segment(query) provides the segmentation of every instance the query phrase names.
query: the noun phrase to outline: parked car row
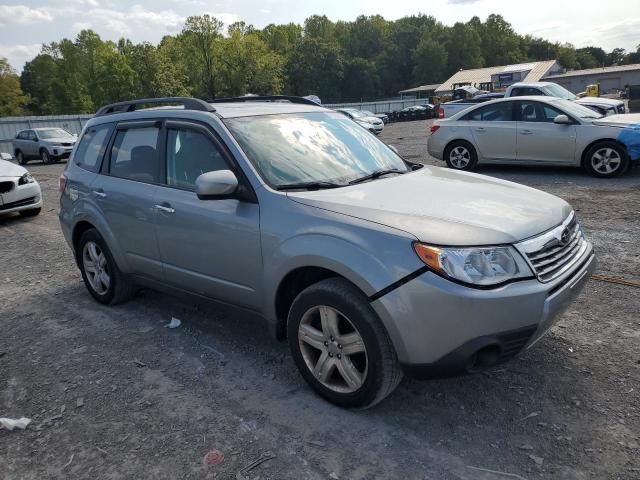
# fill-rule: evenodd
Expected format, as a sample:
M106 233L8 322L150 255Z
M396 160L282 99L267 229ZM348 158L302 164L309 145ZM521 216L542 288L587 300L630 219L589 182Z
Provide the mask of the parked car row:
M91 296L102 304L115 304L129 299L140 286L185 293L241 306L265 316L275 336L287 341L301 376L323 397L339 406L363 408L379 403L395 389L404 373L420 378L479 372L510 359L540 341L595 268L595 257L571 206L558 197L504 180L412 163L362 128L367 120L352 112L335 112L303 98L243 97L210 103L194 99L149 99L104 106L87 124L60 180L60 224ZM177 108L135 109L141 105L179 103ZM444 121L432 138L448 130ZM512 100L494 102L504 107Z

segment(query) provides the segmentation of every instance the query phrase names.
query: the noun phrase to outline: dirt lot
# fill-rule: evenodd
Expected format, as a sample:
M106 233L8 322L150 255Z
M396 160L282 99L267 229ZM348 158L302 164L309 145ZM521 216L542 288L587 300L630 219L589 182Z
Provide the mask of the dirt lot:
M0 417L30 417L34 421L25 431L0 431L0 477L7 479L77 478L358 479L640 479L640 289L592 280L547 338L516 360L482 375L428 382L404 381L396 392L377 408L361 412L345 411L329 405L311 392L295 369L285 344L275 342L260 319L227 307L195 304L146 290L124 306L103 307L90 299L57 224L57 178L64 165L45 166L34 164L29 168L43 187L45 206L41 215L32 219L13 217L0 220ZM563 197L574 205L599 258L598 273L640 281L640 168L623 178L602 181L575 170L485 168L480 172L525 183ZM427 121L390 125L382 136L410 159L434 163L426 157ZM216 466L203 466L203 456L212 449L224 452L224 461ZM237 472L266 453L276 456L243 474ZM182 327L172 330L164 327L174 316L182 320Z

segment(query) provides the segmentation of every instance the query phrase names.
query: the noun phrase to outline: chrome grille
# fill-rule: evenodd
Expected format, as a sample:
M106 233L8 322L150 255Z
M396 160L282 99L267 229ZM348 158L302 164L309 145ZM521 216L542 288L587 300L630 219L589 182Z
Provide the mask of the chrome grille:
M541 235L520 243L516 246L524 254L540 281L547 282L554 280L575 266L587 251L588 245L584 237L580 226L573 211L570 216L559 226Z

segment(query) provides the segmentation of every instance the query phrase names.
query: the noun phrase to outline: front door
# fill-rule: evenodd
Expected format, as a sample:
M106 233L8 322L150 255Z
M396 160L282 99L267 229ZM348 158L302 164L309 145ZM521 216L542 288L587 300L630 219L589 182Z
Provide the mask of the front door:
M155 199L157 195L161 169L159 150L160 144L160 128L152 122L119 123L102 174L97 177L91 187L95 202L101 210L132 273L148 277L162 282L162 270L155 232L155 223L158 211Z
M517 155L518 161L543 164L573 165L576 145L576 125L554 124L555 117L565 113L545 103L527 100L517 101L516 113L517 117Z
M198 176L209 171L232 169L233 161L212 132L203 126L186 122L167 122L165 166L165 180L155 200L162 208L158 213L157 226L157 236L166 282L176 287L211 298L251 308L259 308L262 273L262 263L259 224L259 207L257 203L235 199L211 200L200 200L195 193L195 184Z
M489 104L473 111L466 116L475 142L478 148L478 157L480 161L488 161L494 163L512 162L515 158L516 150L516 123L512 117L512 101L503 101Z

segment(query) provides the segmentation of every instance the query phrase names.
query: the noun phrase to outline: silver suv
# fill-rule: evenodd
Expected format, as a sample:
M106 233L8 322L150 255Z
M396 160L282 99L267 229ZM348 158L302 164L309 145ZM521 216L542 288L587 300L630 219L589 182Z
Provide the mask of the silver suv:
M302 376L320 395L337 405L360 408L374 405L393 391L404 373L423 378L481 371L511 358L540 339L584 283L595 266L594 255L570 206L557 197L503 180L411 163L344 115L297 97L251 97L213 102L179 98L140 100L105 106L88 123L60 181L61 199L60 222L89 292L99 303L114 304L128 299L139 285L186 293L243 307L264 315L278 339L286 339ZM180 106L135 110L142 105L172 103Z
M77 139L76 136L60 128L35 128L23 130L18 132L13 142L14 150L14 154L19 164L24 165L30 160L35 159L39 159L46 164L53 163L69 157Z

